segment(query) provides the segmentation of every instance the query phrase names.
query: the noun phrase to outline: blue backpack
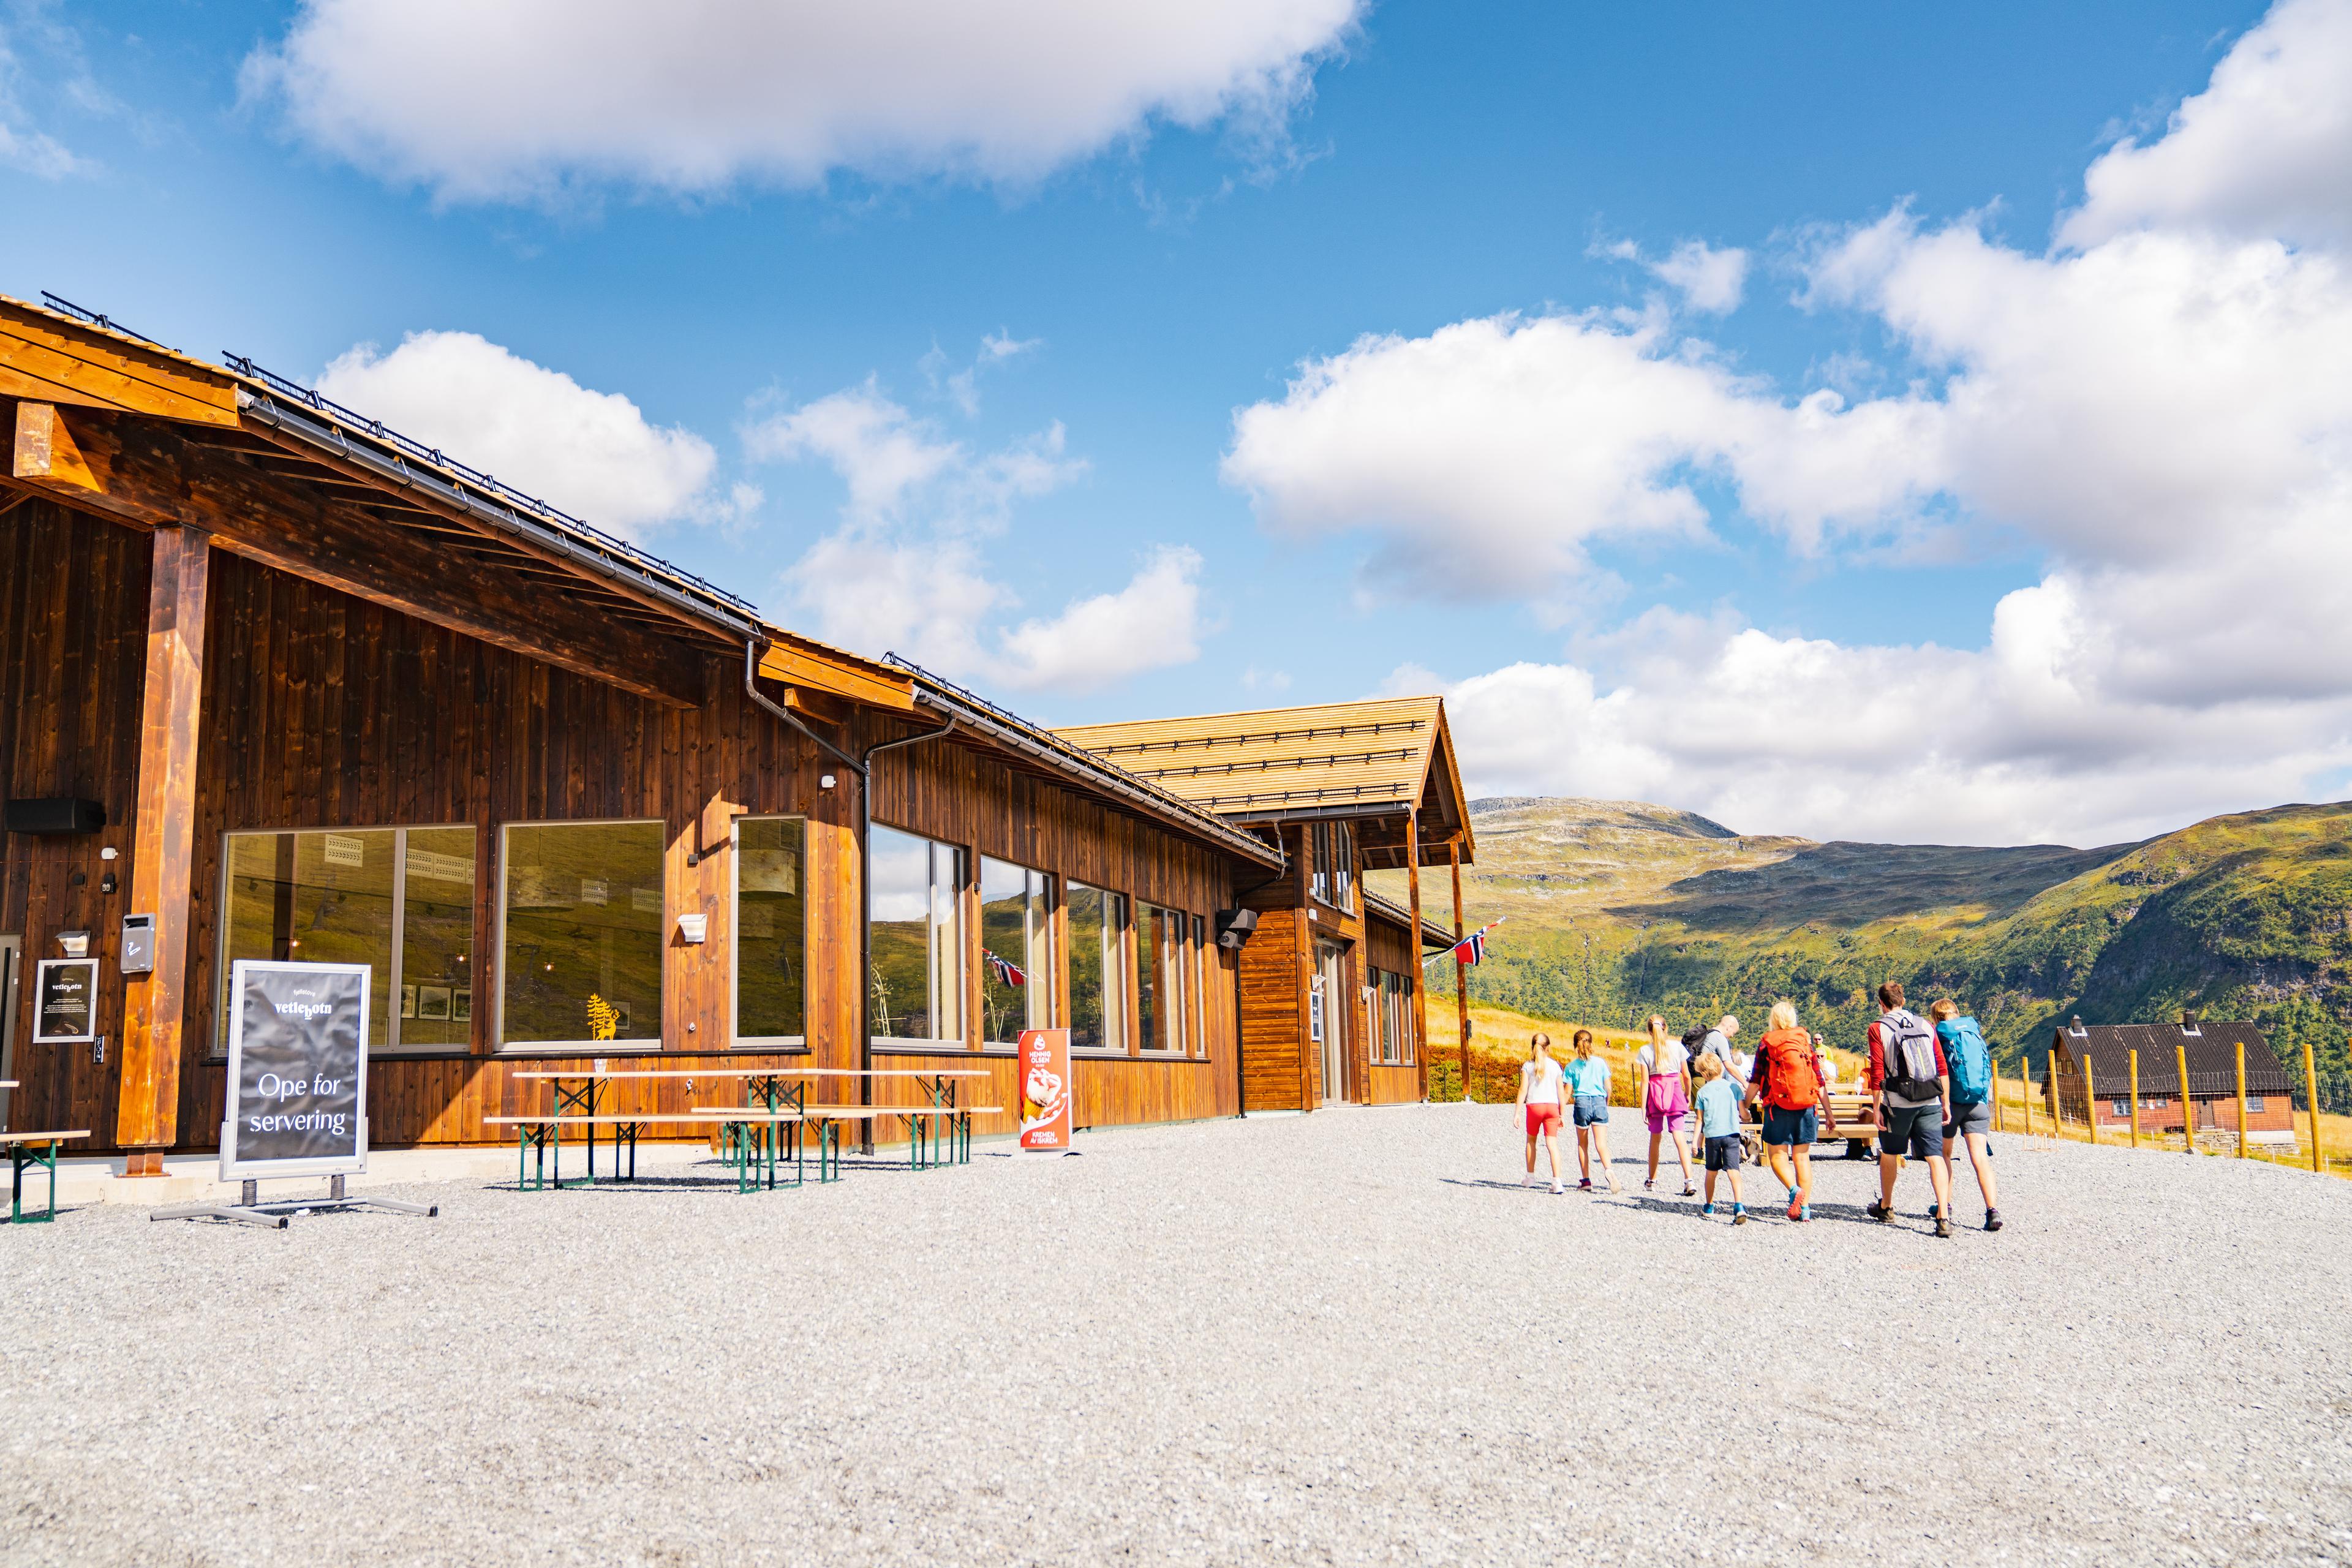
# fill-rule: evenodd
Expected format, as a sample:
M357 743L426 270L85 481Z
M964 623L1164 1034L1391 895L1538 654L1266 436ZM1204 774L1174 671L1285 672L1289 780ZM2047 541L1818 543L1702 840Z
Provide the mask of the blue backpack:
M1977 1021L1970 1016L1940 1022L1936 1026L1947 1060L1955 1101L1973 1104L1985 1100L1990 1093L1990 1053Z

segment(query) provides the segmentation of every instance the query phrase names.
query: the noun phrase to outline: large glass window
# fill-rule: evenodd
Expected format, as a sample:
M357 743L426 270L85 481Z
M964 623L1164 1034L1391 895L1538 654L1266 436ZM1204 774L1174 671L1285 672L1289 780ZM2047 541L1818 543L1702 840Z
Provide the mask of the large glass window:
M1311 861L1310 890L1315 900L1351 912L1355 908L1355 849L1351 826L1347 823L1321 822L1311 825L1309 831Z
M1022 1029L1052 1026L1052 960L1048 879L1045 873L985 857L981 861L980 910L982 955L982 1040L989 1044L1016 1045Z
M663 826L657 821L510 825L505 830L500 1039L506 1046L593 1045L660 1039L665 935Z
M1190 1035L1192 1049L1196 1055L1206 1056L1208 1052L1206 1023L1207 997L1205 976L1209 963L1205 917L1194 914L1191 919L1191 939L1187 967L1192 1005L1190 1011Z
M804 820L795 817L742 817L735 826L735 1035L738 1041L798 1042L805 1038L805 984Z
M1135 984L1141 1048L1146 1051L1183 1053L1192 1047L1196 1010L1197 970L1194 961L1193 918L1181 910L1171 910L1139 900L1136 906Z
M919 1042L962 1044L962 935L961 892L965 879L961 849L877 824L869 840L870 987L874 1034L877 1037Z
M1385 1065L1411 1065L1415 1060L1412 1035L1412 988L1410 976L1374 968L1371 997L1376 1061Z
M1066 915L1068 931L1070 979L1069 1023L1073 1049L1108 1049L1123 1053L1128 1049L1124 980L1126 973L1122 941L1127 920L1126 896L1071 881L1066 885Z
M465 1048L470 1039L473 993L471 965L477 883L474 828L461 826L296 832L238 832L226 835L215 1050L226 1051L230 965L238 959L367 963L372 971L368 1045L376 1050Z

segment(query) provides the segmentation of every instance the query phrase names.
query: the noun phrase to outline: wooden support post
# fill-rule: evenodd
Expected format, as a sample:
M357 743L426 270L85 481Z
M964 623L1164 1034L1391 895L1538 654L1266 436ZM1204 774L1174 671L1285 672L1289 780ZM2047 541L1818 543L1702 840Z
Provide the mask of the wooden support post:
M1406 852L1411 932L1406 950L1412 954L1412 1007L1407 1038L1414 1049L1418 1099L1428 1100L1428 1058L1421 1037L1425 1026L1424 964L1422 961L1422 907L1419 872L1420 850L1417 811L1408 812L1406 826Z
M2049 1110L2053 1138L2063 1138L2063 1115L2055 1067L2054 1050L2046 1054L2045 1075L2045 1088L2050 1099Z
M2130 1146L2135 1150L2138 1149L2140 1137L2140 1102L2137 1054L2136 1047L2128 1052L2130 1103Z
M2194 1138L2194 1104L2190 1093L2189 1079L2186 1060L2185 1047L2176 1045L2176 1053L2180 1104L2184 1125L2184 1142L2187 1152L2193 1156L2196 1152Z
M1466 992L1466 965L1456 952L1455 959L1460 1068L1464 1100L1470 1100L1470 1048L1472 1031ZM1454 934L1457 945L1465 935L1462 889L1459 837L1448 845L1452 877L1454 909Z
M2087 1131L2090 1143L2095 1146L2098 1142L2096 1116L2096 1100L2093 1062L2086 1051L2082 1065L2084 1091Z
M152 973L127 976L116 1141L131 1152L126 1167L131 1173L161 1174L161 1150L175 1142L180 1060L189 952L189 914L195 816L196 762L210 550L208 535L197 529L173 525L154 531L129 912L153 915Z
M2303 1047L2305 1070L2307 1113L2312 1142L2311 1164L2315 1173L2322 1173L2325 1168L2320 1142L2320 1114L2317 1100L2315 1059L2313 1047L2307 1039Z
M2021 1051L2021 1098L2026 1135L2031 1136L2033 1131L2032 1089L2030 1070L2030 1054Z
M2250 1142L2247 1116L2247 1101L2244 1046L2241 1040L2235 1048L2235 1090L2238 1128L2238 1157L2242 1159L2248 1156Z

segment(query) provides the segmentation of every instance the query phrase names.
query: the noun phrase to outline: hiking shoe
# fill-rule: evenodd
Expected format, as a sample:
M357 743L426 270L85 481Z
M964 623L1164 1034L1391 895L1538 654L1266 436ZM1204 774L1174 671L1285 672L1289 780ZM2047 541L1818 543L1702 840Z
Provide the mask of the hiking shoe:
M1894 1216L1891 1209L1877 1201L1874 1201L1866 1205L1865 1213L1871 1219L1883 1223L1890 1222Z
M1792 1199L1786 1211L1786 1217L1789 1221L1801 1223L1808 1217L1806 1208Z
M1580 1191L1589 1192L1593 1190L1593 1184L1590 1178L1580 1178L1578 1185Z
M1731 1223L1736 1226L1748 1223L1748 1215L1743 1205L1734 1205Z
M1949 1221L1938 1215L1935 1224L1935 1235L1939 1238L1948 1238L1954 1234Z
M1702 1205L1700 1212L1703 1217L1710 1217L1715 1214L1717 1205L1712 1202L1707 1202Z
M2003 1224L1998 1209L1988 1208L1983 1228L1988 1232L1996 1232L2002 1228Z

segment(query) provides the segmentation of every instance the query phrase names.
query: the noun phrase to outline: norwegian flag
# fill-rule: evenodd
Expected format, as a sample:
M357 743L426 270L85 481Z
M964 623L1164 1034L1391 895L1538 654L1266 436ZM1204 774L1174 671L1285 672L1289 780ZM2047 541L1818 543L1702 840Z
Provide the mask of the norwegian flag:
M994 952L983 949L983 957L991 976L999 984L1010 987L1020 987L1025 985L1025 973L1022 969Z
M1450 957L1465 966L1477 964L1482 961L1486 951L1486 934L1504 922L1509 917L1503 917L1473 932L1454 946L1425 957L1423 963L1433 962L1441 958Z

